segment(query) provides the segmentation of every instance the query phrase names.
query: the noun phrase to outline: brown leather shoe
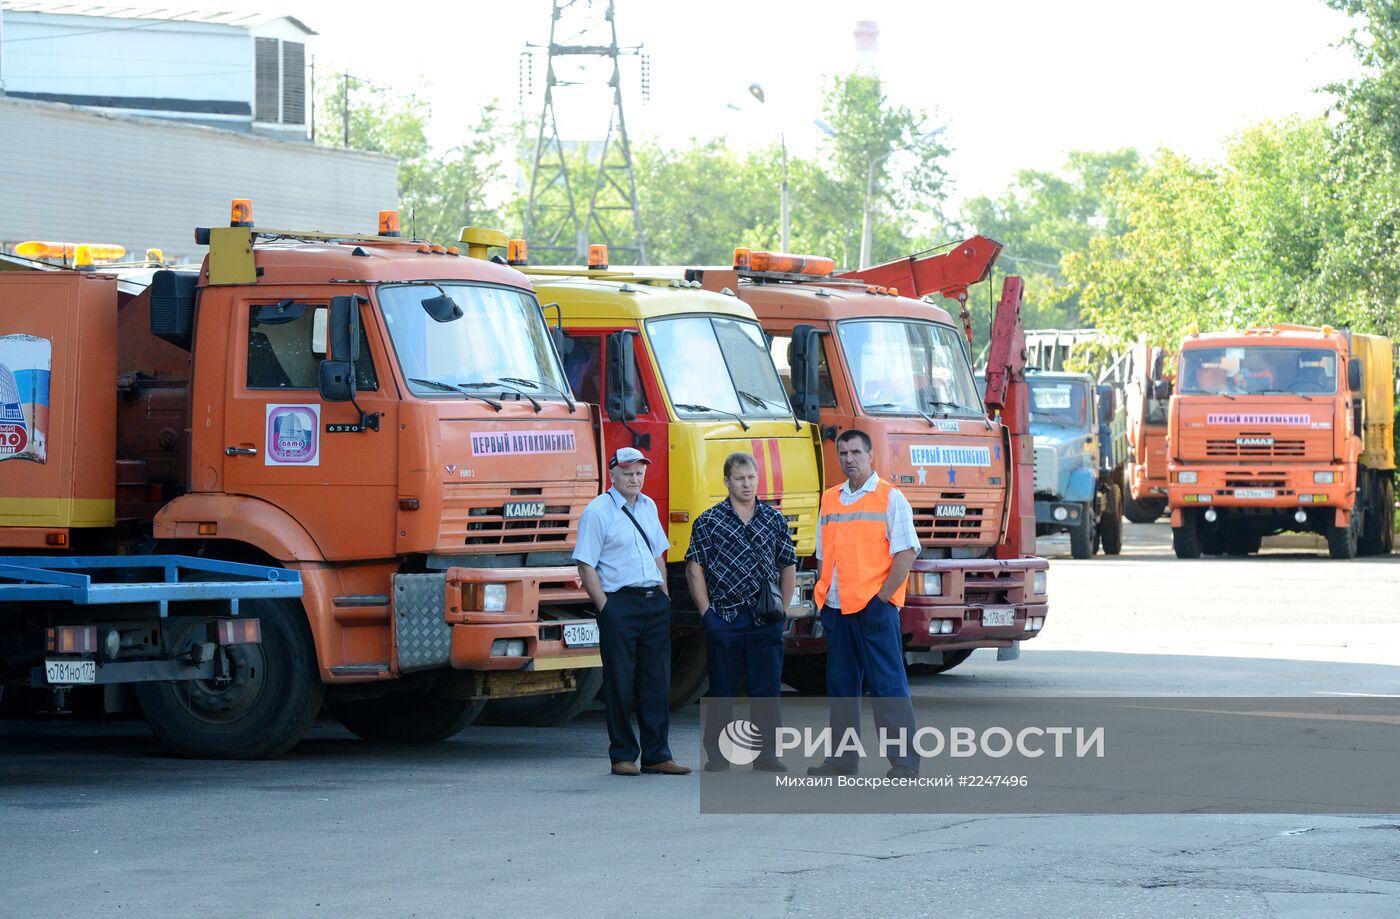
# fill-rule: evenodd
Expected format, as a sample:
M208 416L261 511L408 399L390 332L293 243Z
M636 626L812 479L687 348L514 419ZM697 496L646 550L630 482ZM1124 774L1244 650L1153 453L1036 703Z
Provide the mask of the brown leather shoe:
M636 776L640 774L636 764L628 761L613 761L611 768L612 775L627 776Z
M673 760L669 760L659 763L642 765L641 772L648 774L681 775L687 775L691 773L691 768L678 764Z

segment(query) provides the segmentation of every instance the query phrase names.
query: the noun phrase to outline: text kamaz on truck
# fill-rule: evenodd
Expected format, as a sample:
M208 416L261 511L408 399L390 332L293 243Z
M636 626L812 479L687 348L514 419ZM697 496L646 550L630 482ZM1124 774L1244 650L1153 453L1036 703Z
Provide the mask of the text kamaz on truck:
M573 400L532 290L522 274L484 260L491 233L473 238L477 259L397 238L397 221L386 216L379 237L253 229L248 202L235 202L231 227L197 231L211 251L198 272L158 271L147 291L120 306L114 277L80 272L5 274L0 356L27 394L44 385L43 409L25 415L29 443L46 449L10 453L0 465L0 543L29 561L0 567L0 633L5 679L45 687L59 683L132 684L148 723L168 745L190 756L271 756L294 745L326 701L340 721L363 737L425 741L455 734L488 699L571 689L575 672L599 666L595 622L569 614L586 600L569 559L581 510L597 494L599 453L589 409ZM84 577L53 569L84 564L111 582L102 558L155 550L203 560L249 563L298 583L296 591L233 602L222 569L194 566L217 610L189 586L170 603L149 583L142 603L119 603L117 590L62 594ZM48 594L32 600L48 569Z

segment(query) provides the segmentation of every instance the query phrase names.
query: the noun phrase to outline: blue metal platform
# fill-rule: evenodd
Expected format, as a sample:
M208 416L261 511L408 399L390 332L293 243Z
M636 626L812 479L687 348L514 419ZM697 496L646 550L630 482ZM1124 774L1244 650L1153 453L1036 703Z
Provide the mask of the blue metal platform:
M121 556L0 556L0 602L65 602L88 606L116 604L159 603L161 616L167 616L168 603L184 601L228 601L232 615L238 615L239 600L302 596L303 588L299 572L272 567L177 555ZM187 579L197 573L200 580ZM144 573L144 579L130 577Z

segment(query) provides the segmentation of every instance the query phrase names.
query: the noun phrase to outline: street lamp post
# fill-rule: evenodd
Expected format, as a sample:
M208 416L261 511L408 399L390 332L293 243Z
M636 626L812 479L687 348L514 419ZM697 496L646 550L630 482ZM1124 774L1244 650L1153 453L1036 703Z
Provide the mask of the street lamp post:
M790 226L789 205L789 192L787 158L784 132L780 131L781 165L780 206L781 249L785 252L789 251ZM749 93L761 104L766 103L764 91L761 85L753 82L748 88Z

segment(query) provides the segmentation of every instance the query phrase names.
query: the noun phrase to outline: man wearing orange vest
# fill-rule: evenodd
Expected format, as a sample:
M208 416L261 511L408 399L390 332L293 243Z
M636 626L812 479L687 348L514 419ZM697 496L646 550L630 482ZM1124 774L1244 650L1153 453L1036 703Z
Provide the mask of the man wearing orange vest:
M823 492L816 549L822 564L814 595L827 641L827 692L833 699L831 722L836 747L851 728L858 731L859 701L866 686L874 700L875 721L887 739L897 739L901 730L910 745L916 728L904 664L900 619L906 581L919 547L911 507L901 492L872 471L872 442L866 433L850 428L837 437L838 458L848 482ZM854 750L834 756L807 771L813 775L850 775L859 769ZM891 779L917 776L918 758L910 746L905 754L889 747Z

